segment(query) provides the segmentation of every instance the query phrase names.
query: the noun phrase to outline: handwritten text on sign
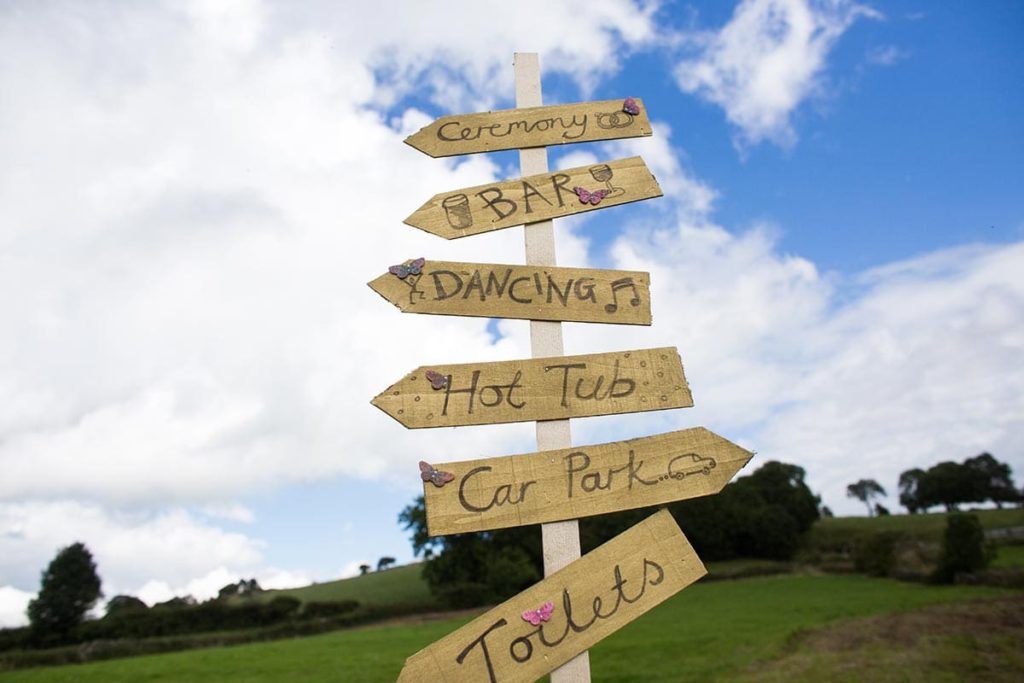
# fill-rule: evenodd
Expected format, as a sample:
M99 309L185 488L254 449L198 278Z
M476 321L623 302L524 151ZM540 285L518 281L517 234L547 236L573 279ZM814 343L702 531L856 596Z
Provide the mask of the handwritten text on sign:
M407 224L448 239L456 238L623 204L661 196L663 192L640 156L618 160L441 193L434 196L405 220Z
M399 677L399 683L453 683L457 681L489 681L495 683L533 681L579 654L703 576L707 571L669 513L663 510L648 518L568 566L409 658Z
M369 286L404 312L560 321L594 322L649 325L651 321L649 286L649 275L644 272L448 262L426 260L419 273L399 277L389 272L370 282Z
M674 347L631 351L486 363L420 367L374 398L372 403L409 428L488 424L556 419L648 411L693 406L692 400L678 352Z
M615 512L718 493L751 458L752 453L701 427L606 444L435 465L437 469L453 473L455 479L441 487L426 482L424 490L429 534L433 536L535 524Z
M406 143L432 157L441 157L482 152L644 136L653 134L642 99L634 98L638 108L636 115L623 110L624 99L546 106L447 116L438 119L406 139Z

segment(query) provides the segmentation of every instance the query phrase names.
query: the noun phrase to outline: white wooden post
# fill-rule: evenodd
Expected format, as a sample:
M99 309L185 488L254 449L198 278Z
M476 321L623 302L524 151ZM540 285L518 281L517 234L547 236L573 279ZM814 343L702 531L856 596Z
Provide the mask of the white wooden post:
M549 575L581 557L578 520L542 524L542 537L545 575ZM516 108L543 106L539 60L537 53L516 53L514 57ZM556 266L553 220L524 225L526 264ZM564 355L561 322L530 321L532 358ZM536 422L537 450L550 450L572 447L569 419ZM589 652L584 652L551 673L551 683L590 683ZM549 170L546 147L523 149L519 151L522 176L544 173Z

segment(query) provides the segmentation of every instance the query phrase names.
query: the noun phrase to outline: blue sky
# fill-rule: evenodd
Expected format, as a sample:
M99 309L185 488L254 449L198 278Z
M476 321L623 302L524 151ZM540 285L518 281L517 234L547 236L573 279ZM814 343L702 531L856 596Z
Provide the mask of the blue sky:
M388 17L316 3L237 2L152 5L13 3L0 10L0 151L1 272L0 396L9 408L0 426L0 624L18 624L43 568L59 547L81 540L96 554L106 594L131 593L152 601L190 592L203 598L243 575L277 587L335 578L384 555L412 558L396 515L417 494L417 459L442 461L530 451L533 431L524 425L407 431L368 404L373 395L418 364L528 357L527 324L401 315L364 286L388 265L415 256L493 263L522 259L519 229L447 242L400 224L402 219L434 193L518 174L512 153L434 161L400 142L436 115L511 106L513 51L540 52L547 103L642 96L657 130L650 140L577 145L551 151L552 164L567 166L640 153L658 176L667 196L556 224L560 265L649 270L655 323L649 330L566 325L566 353L678 345L694 393L694 409L573 421L574 443L596 443L702 424L768 458L801 464L825 503L840 513L859 514L859 503L844 497L845 484L872 475L894 495L900 470L989 451L1024 473L1024 336L1024 202L1019 168L1024 154L1024 53L1019 46L1024 10L1019 3L873 3L756 0L740 3L528 2L499 26L478 3L409 3Z

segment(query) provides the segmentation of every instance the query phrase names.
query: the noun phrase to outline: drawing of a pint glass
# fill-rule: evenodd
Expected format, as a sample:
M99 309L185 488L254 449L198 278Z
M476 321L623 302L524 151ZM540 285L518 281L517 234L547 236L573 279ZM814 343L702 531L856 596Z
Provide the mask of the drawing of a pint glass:
M461 193L446 197L442 202L446 217L449 224L452 228L459 229L463 229L471 227L473 222L468 199L466 195Z

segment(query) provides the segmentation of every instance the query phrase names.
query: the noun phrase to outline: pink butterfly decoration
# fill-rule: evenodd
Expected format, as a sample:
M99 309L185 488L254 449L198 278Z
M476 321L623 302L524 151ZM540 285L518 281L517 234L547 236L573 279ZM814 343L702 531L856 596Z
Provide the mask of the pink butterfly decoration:
M388 270L392 274L403 280L410 275L420 275L425 264L425 258L421 257L404 264L390 266Z
M454 479L454 474L448 472L440 471L424 461L420 461L419 466L421 479L425 482L431 482L438 487L442 487L447 483Z
M448 385L448 378L440 373L431 370L427 370L425 374L427 379L429 380L433 389L436 390L442 389Z
M579 198L581 203L595 205L599 204L602 199L610 193L609 190L602 189L591 192L581 187L574 187L573 190Z
M632 97L627 97L624 102L623 107L623 111L632 115L638 115L640 111L639 106L636 102Z
M533 625L536 626L543 622L549 621L553 611L554 607L553 603L547 602L537 610L528 610L522 613L522 618Z

